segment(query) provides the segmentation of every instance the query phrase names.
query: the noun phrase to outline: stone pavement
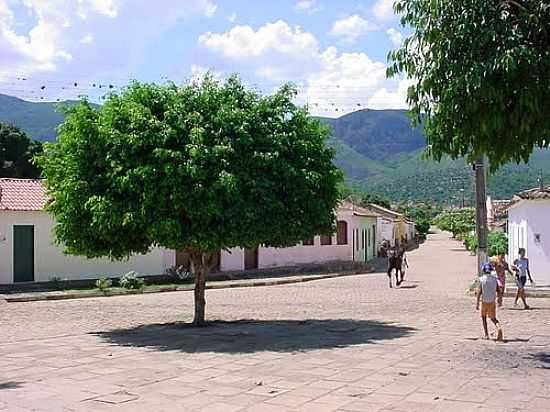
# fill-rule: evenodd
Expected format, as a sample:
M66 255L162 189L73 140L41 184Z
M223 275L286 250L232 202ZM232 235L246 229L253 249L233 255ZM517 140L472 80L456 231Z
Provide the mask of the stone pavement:
M182 292L62 301L0 304L0 410L11 411L269 411L550 411L550 299L533 299L531 312L513 309L509 298L498 315L505 329L505 344L480 340L481 326L472 297L464 293L475 272L475 259L442 232L430 236L425 244L408 255L411 267L403 287L389 290L385 275L370 274L291 285L207 291L209 319L218 321L211 328L193 329L183 324L192 316L192 293Z

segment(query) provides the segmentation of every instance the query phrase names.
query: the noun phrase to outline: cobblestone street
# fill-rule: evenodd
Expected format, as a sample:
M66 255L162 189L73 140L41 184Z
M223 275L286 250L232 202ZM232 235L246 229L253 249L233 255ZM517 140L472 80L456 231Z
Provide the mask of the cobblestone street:
M207 313L209 320L220 320L213 326L196 330L185 325L192 317L193 293L180 292L35 303L0 303L0 410L11 411L246 411L527 411L540 412L550 410L550 299L532 299L530 312L514 308L509 297L497 314L503 325L506 342L481 341L481 324L474 299L465 292L475 273L475 258L444 233L436 233L408 256L411 267L403 286L389 290L385 274L369 274L283 286L214 290L207 291Z

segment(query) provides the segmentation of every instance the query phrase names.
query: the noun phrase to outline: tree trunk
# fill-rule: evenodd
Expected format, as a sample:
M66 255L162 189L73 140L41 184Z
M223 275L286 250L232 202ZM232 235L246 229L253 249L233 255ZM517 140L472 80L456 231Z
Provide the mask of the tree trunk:
M195 303L193 325L196 326L206 326L205 315L206 302L205 295L206 278L213 264L215 255L211 253L192 252L191 255L191 260L192 270L195 277L194 297Z
M475 167L476 197L476 229L478 241L478 249L477 253L478 257L478 273L481 274L481 265L487 262L487 220L486 197L486 186L485 175L484 158L481 156L476 159L474 169Z

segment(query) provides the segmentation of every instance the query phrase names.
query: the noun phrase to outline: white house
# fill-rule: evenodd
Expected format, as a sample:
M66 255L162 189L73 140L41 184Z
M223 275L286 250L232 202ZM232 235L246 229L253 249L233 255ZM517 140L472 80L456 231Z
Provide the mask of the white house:
M385 208L376 204L370 204L366 206L366 210L367 210L378 215L377 221L378 243L377 248L378 250L383 242L388 242L392 246L409 243L408 242L415 238L416 232L415 222L409 219L404 215L393 210Z
M102 276L115 277L132 270L145 274L155 275L162 274L170 262L165 261L165 251L161 249L154 249L146 255L137 255L125 261L115 262L105 259L89 259L64 254L61 247L54 243L52 233L55 220L43 209L47 199L46 190L40 180L0 178L0 284L9 284L19 282L47 281L55 277L63 279L94 279Z
M550 285L550 187L545 187L541 184L538 188L527 190L516 195L508 209L509 260L513 262L518 256L518 248L525 248L527 256L530 261L530 267L534 282L543 285Z
M265 247L261 246L253 250L234 248L228 251L221 251L218 258L218 271L237 271L292 266L340 261L366 262L376 256L378 238L376 225L379 215L358 206L345 202L337 210L337 232L331 236L318 236L308 239L293 247L281 248ZM189 266L188 257L184 252L172 251L168 260L177 266Z
M40 180L0 178L0 284L47 281L56 278L74 280L93 279L104 276L117 277L131 270L147 275L160 275L169 267L189 264L185 253L157 248L145 255L136 255L125 261L118 262L107 259L91 259L63 254L61 246L55 244L53 236L54 219L43 209L48 199L45 187ZM337 232L330 236L316 236L293 247L285 248L260 247L252 250L237 248L219 253L218 262L218 271L237 271L340 261L366 262L376 256L378 214L349 203L342 203L337 210Z

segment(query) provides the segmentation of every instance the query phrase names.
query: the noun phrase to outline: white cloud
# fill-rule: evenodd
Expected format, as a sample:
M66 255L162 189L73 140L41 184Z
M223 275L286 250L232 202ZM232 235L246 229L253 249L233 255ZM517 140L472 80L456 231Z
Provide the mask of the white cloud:
M234 23L237 19L237 15L234 11L234 13L230 14L227 18L228 21L232 23Z
M96 77L102 74L111 77L115 73L128 76L129 68L138 66L143 58L144 51L152 41L158 39L159 34L188 17L199 15L210 17L216 12L217 6L213 0L186 0L183 8L180 0L165 0L160 8L157 3L146 0L0 0L0 75L14 75L58 71L77 73L80 77L84 72ZM94 47L81 48L81 44L89 44L94 42ZM94 36L89 35L93 28Z
M268 23L255 31L252 27L241 25L233 27L230 31L221 34L208 32L199 37L198 43L213 51L226 57L232 58L257 57L271 51L287 55L308 57L315 54L318 49L318 42L312 34L305 32L299 27L292 28L285 22L281 20L274 23Z
M404 40L404 37L402 33L397 30L393 28L389 28L386 32L394 46L398 46L397 47L401 46Z
M369 107L375 109L382 109L390 107L396 109L407 109L408 107L406 100L408 87L414 83L408 79L402 79L398 81L397 89L389 90L385 87L378 90L369 98L368 103Z
M294 5L294 9L300 12L308 12L306 13L312 14L320 11L324 8L323 7L322 5L317 4L317 0L300 0Z
M221 59L220 65L232 66L237 63L242 76L249 79L257 79L255 84L267 93L282 82L291 81L299 86L298 102L308 104L313 115L338 116L351 111L367 108L405 108L405 96L406 88L400 80L386 79L386 63L371 59L365 52L352 53L340 52L334 45L322 50L315 36L298 28L293 29L281 20L275 23L267 24L255 30L248 26L238 26L225 33L207 33L199 38L199 44Z
M329 33L332 36L343 38L345 41L352 42L372 31L376 29L372 24L358 15L353 15L348 17L335 21Z
M217 5L214 3L208 0L204 2L203 1L204 13L207 17L212 17L215 13L217 10Z
M377 19L384 21L392 19L396 15L394 14L393 5L395 0L378 0L373 8L373 12Z
M92 44L94 41L94 37L91 33L87 33L82 39L81 37L80 43L83 44Z

